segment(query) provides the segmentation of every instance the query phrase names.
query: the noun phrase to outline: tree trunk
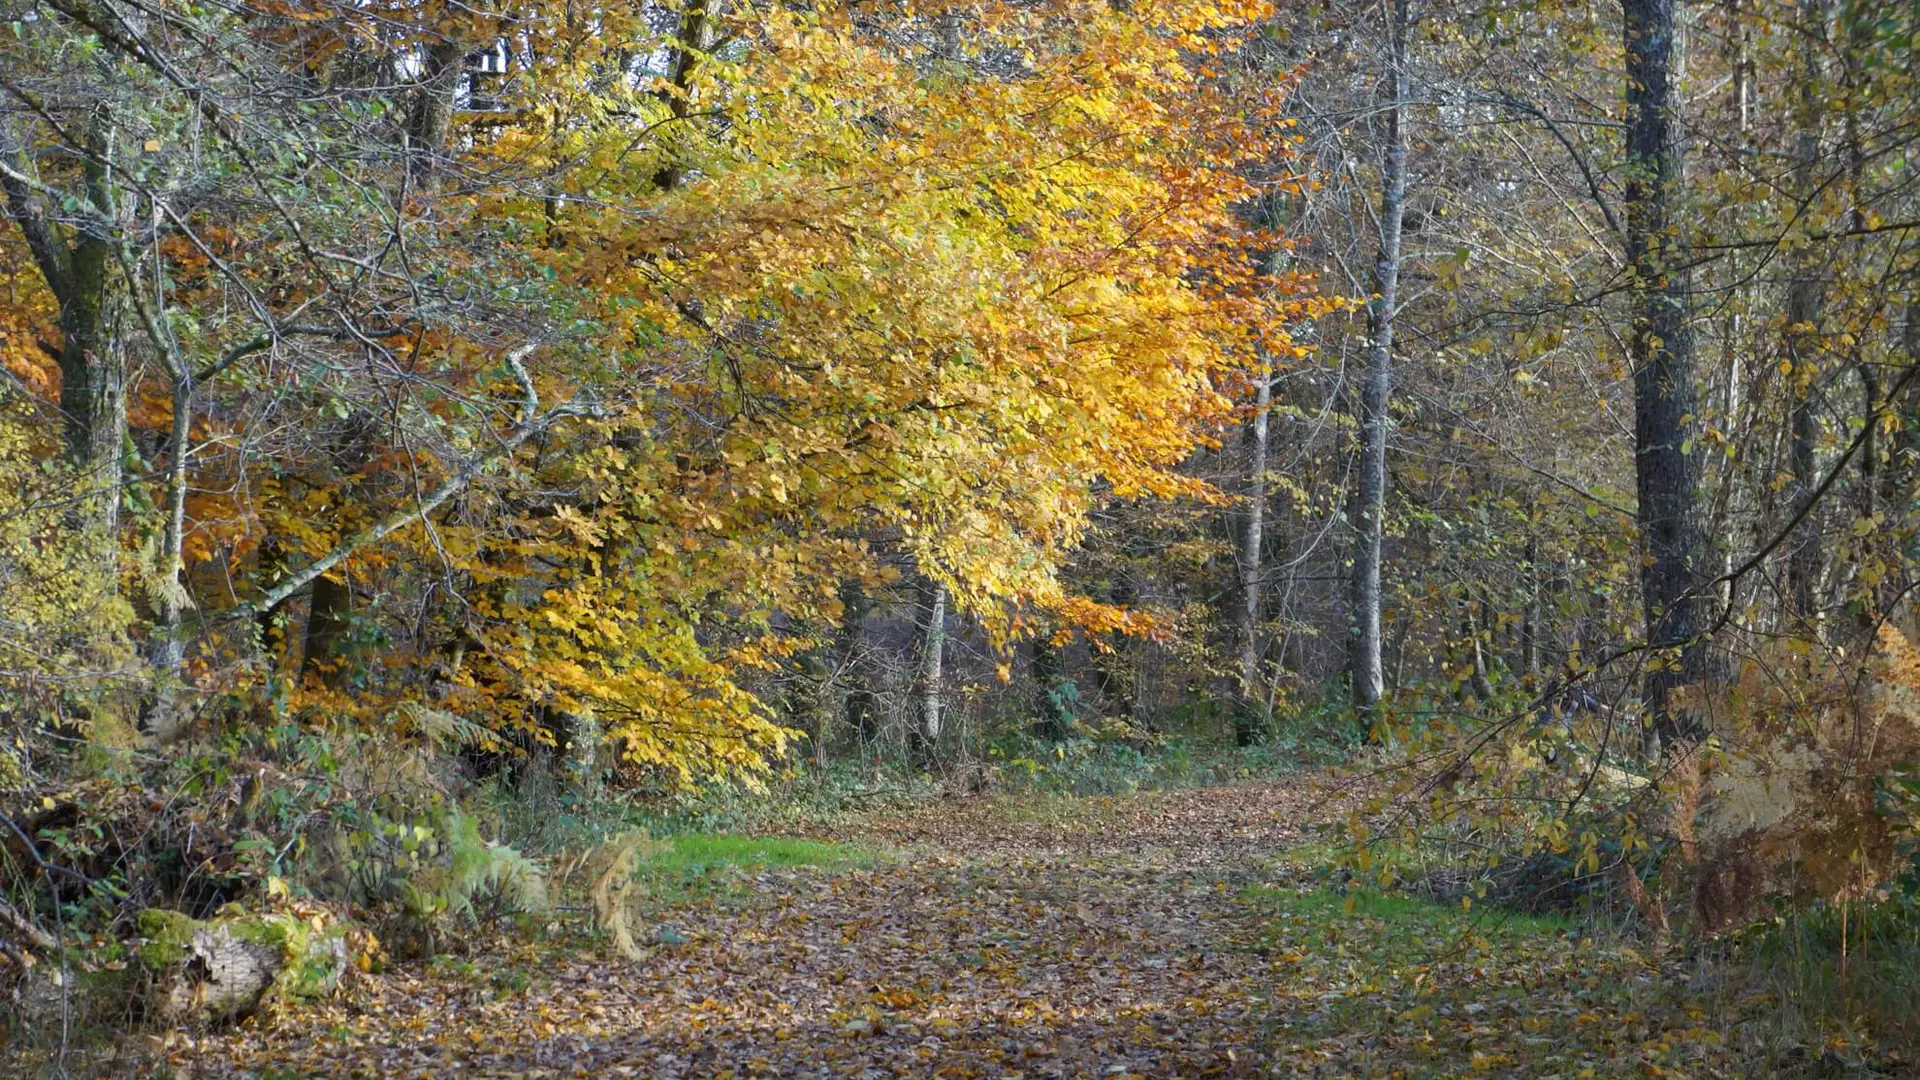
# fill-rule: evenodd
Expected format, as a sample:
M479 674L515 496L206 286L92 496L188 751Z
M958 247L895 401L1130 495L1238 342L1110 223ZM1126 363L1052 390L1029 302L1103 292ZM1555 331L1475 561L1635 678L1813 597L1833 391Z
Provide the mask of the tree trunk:
M857 735L860 746L866 750L873 746L879 735L872 683L873 674L866 655L864 624L872 605L858 581L848 580L841 585L842 613L836 640L837 665L847 679L847 688L841 700L842 722Z
M1113 713L1130 722L1140 718L1140 705L1137 694L1136 675L1131 659L1135 654L1127 638L1109 642L1110 648L1106 651L1095 650L1091 656L1096 690L1101 700ZM1115 570L1113 581L1107 592L1108 602L1121 607L1132 607L1137 598L1127 567L1124 563ZM1130 556L1133 543L1131 537L1122 548ZM1146 721L1151 728L1151 717Z
M1537 532L1530 532L1526 544L1523 563L1522 596L1522 620L1520 628L1520 666L1530 688L1536 683L1541 670L1540 655L1540 640L1544 622L1543 587L1539 567L1539 544ZM1530 511L1530 529L1537 528L1537 522Z
M0 123L0 156L10 169L0 176L7 214L19 229L59 309L61 394L65 454L80 476L72 516L89 549L85 558L100 565L110 589L118 579L118 517L126 432L126 351L130 306L125 277L118 266L119 219L113 118L105 108L97 110L87 128L87 159L82 165L85 198L74 226L62 226L77 213L69 208L50 206L34 185L35 170L26 152L26 138L9 123Z
M126 349L127 299L125 283L108 257L109 242L101 239L83 238L74 251L69 291L61 300L61 400L67 458L79 471L82 497L78 504L88 534L99 547L94 556L106 565L110 580L117 580L118 528L123 455L127 428L126 405Z
M1471 645L1471 676L1473 693L1477 701L1483 704L1490 703L1494 695L1487 652L1489 646L1490 626L1488 606L1483 601L1467 600L1463 605L1463 629L1467 632Z
M320 928L290 914L238 914L201 922L174 911L147 908L135 920L142 940L136 954L150 979L150 1000L156 1012L166 1020L218 1023L244 1018L258 1010L270 997L302 998L323 996L335 990L348 969L345 927L337 924Z
M1260 625L1264 581L1263 542L1272 376L1269 370L1260 371L1256 385L1255 411L1250 423L1251 451L1248 474L1247 513L1239 562L1243 594L1239 617L1240 652L1239 661L1240 702L1236 715L1236 744L1246 746L1261 741L1269 726L1268 696L1261 670Z
M919 711L916 739L923 760L931 760L941 734L944 704L943 663L946 635L945 627L947 592L944 584L930 581L922 588L926 613L921 632L918 687Z
M192 414L193 374L185 358L170 350L167 357L172 370L172 410L166 507L160 558L163 580L159 591L158 614L149 653L150 664L171 677L179 676L185 655L184 614L189 600L184 579L184 529Z
M330 574L317 578L311 587L309 614L305 629L303 653L303 674L311 674L323 685L334 686L348 664L344 649L351 624L352 589L343 570L338 575Z
M1390 0L1386 125L1377 258L1372 273L1374 293L1368 307L1368 364L1357 417L1360 439L1355 509L1356 543L1350 586L1352 615L1350 667L1352 701L1356 711L1370 726L1378 720L1378 707L1384 691L1381 621L1381 581L1386 472L1385 462L1406 183L1407 133L1407 102L1410 92L1407 51L1408 0Z
M675 121L683 124L691 112L689 90L702 53L708 46L709 0L688 0L676 30L674 48L665 87L658 92ZM669 161L657 170L653 179L655 186L663 192L677 187L686 172L684 166L677 161ZM669 138L680 138L681 132L670 131Z
M1682 715L1672 702L1673 691L1705 674L1702 605L1695 588L1703 552L1695 508L1700 466L1692 436L1695 401L1694 351L1687 310L1690 279L1674 202L1681 186L1683 158L1675 126L1677 45L1674 0L1623 0L1626 92L1626 257L1632 276L1630 354L1634 372L1637 511L1643 548L1641 576L1645 636L1658 661L1645 679L1643 694L1651 733L1669 748L1697 740L1705 732L1697 714Z
M1822 289L1818 269L1810 249L1792 256L1792 276L1786 301L1784 347L1792 369L1789 389L1792 394L1790 466L1794 506L1803 505L1818 484L1818 423L1815 411L1819 378L1817 323ZM1814 34L1825 26L1824 0L1802 0L1798 10L1802 21L1798 97L1795 110L1796 137L1794 151L1793 186L1795 198L1805 203L1813 197L1814 170L1818 160L1821 104L1816 83L1822 73ZM1818 633L1819 609L1816 595L1824 564L1818 512L1808 514L1790 540L1787 573L1787 612L1790 632Z
M786 702L789 723L808 733L816 768L827 764L827 745L831 732L836 708L835 695L839 672L835 650L822 643L809 648L797 657Z
M465 71L464 62L469 49L463 42L443 40L428 47L422 59L423 69L409 113L406 132L410 180L421 190L432 191L444 174L456 96Z

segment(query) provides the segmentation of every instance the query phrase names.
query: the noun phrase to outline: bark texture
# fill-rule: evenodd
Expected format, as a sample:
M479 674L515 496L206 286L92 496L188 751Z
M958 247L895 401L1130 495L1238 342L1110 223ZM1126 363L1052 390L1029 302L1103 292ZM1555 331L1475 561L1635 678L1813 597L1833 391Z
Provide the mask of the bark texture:
M1236 741L1242 746L1257 742L1268 727L1266 682L1262 675L1260 631L1264 583L1263 540L1269 443L1269 413L1271 402L1271 373L1262 371L1258 379L1254 414L1250 423L1250 456L1247 489L1247 508L1239 563L1242 593L1238 615L1240 703L1236 718Z
M1698 716L1675 709L1672 692L1704 674L1703 602L1696 589L1702 545L1696 506L1700 467L1692 432L1696 404L1694 345L1688 318L1690 279L1676 233L1676 205L1684 161L1675 121L1678 54L1675 0L1623 0L1626 94L1626 256L1632 274L1630 352L1634 377L1637 513L1643 551L1641 575L1644 633L1655 659L1642 687L1651 732L1668 748L1698 739L1703 730Z
M1386 129L1383 157L1377 257L1372 272L1374 294L1368 306L1368 342L1367 365L1358 411L1360 442L1354 505L1356 538L1350 587L1352 615L1350 670L1352 701L1358 715L1371 722L1376 718L1384 688L1381 615L1381 576L1386 480L1386 447L1393 376L1393 354L1407 177L1407 102L1411 91L1407 60L1408 0L1391 0L1389 11Z

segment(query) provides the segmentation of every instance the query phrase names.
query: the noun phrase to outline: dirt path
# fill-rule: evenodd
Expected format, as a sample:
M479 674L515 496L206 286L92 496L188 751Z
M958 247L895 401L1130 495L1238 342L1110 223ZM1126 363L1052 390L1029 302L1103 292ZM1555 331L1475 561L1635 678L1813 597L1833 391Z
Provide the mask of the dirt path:
M1270 1034L1262 1003L1271 996L1275 968L1251 946L1255 920L1239 893L1326 808L1305 781L1116 799L1077 800L1018 807L963 803L869 825L861 835L907 853L874 869L832 874L804 871L760 874L742 904L671 909L659 944L638 964L580 953L523 955L462 972L404 971L384 976L355 1004L198 1044L175 1043L169 1058L201 1074L282 1070L291 1075L750 1077L1267 1076Z

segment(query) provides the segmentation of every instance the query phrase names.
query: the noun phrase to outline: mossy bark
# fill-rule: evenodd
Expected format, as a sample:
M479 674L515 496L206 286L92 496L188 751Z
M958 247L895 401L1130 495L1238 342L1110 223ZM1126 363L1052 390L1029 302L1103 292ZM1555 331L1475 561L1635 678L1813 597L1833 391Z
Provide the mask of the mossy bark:
M142 940L135 954L151 979L148 1003L157 1015L177 1021L225 1022L249 1016L269 1000L315 998L333 992L348 968L344 925L315 926L291 914L231 914L204 921L165 909L148 909L140 913L136 924Z

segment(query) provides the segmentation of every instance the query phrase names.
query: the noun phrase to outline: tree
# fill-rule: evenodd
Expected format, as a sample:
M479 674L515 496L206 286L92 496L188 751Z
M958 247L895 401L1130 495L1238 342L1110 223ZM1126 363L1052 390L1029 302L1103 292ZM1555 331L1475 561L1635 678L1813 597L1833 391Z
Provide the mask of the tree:
M1698 514L1699 463L1694 428L1696 397L1688 256L1677 239L1684 164L1676 115L1679 55L1675 5L1668 0L1622 0L1625 63L1626 257L1631 277L1629 353L1633 369L1638 516L1645 553L1641 578L1646 644L1656 651L1643 687L1650 728L1669 749L1701 735L1699 721L1676 709L1671 692L1705 674L1703 550Z
M1407 47L1410 0L1388 0L1385 6L1387 20L1381 172L1376 251L1371 273L1372 294L1367 303L1367 363L1355 413L1359 433L1353 502L1356 535L1351 582L1351 692L1355 709L1369 725L1376 723L1384 686L1382 659L1381 584L1387 480L1386 453L1389 433L1396 321L1398 316L1402 237L1407 189L1407 130L1410 87Z
M1236 722L1236 740L1241 745L1250 745L1260 740L1270 724L1266 679L1262 675L1260 634L1264 577L1263 527L1266 508L1266 480L1272 376L1270 370L1255 373L1255 400L1248 433L1251 446L1246 495L1246 517L1239 556L1242 598L1239 614L1239 666L1240 700Z

